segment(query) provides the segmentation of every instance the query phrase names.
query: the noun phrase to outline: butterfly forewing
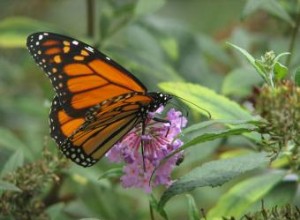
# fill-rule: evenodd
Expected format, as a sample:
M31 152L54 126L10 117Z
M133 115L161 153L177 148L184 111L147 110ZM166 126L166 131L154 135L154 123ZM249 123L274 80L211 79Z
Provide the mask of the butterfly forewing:
M27 47L38 65L44 70L51 81L55 91L62 106L68 114L76 117L81 116L90 108L105 100L124 94L132 92L137 92L146 93L146 89L141 82L125 69L106 56L90 46L77 40L64 36L52 33L36 33L29 36L27 40Z

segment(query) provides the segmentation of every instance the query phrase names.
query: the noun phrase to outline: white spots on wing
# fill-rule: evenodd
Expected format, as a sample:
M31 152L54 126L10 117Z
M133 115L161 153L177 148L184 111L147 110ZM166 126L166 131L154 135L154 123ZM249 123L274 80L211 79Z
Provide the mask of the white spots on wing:
M48 36L50 34L48 33L44 33L43 32L44 36Z
M43 35L41 33L38 38L40 40L42 40L43 39Z
M88 46L86 47L85 48L85 49L93 53L94 53L94 49L92 47Z
M79 44L79 42L75 40L74 41L73 39L72 44L77 45Z
M38 46L39 45L39 41L36 41L36 45Z
M107 61L108 60L112 60L108 57L105 57Z

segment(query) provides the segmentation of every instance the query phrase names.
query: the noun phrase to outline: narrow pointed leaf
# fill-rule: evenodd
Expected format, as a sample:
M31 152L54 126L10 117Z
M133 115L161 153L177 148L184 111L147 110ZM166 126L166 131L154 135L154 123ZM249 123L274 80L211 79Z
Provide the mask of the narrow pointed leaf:
M281 19L286 22L292 26L295 26L295 23L291 17L280 3L280 1L272 0L248 0L246 5L245 5L243 13L242 12L243 17L249 16L251 14L259 10L263 10L268 12L273 15Z
M150 0L152 1L144 0L138 0L137 5L136 3L135 14L136 16L140 16L153 13L154 12L162 7L166 2L165 0Z
M264 73L262 68L257 63L254 57L250 54L244 49L240 47L239 47L236 45L229 43L227 43L231 46L236 49L244 55L245 57L249 62L256 70L259 75L264 79L265 79L265 73Z
M3 128L0 127L0 146L5 147L8 149L12 150L16 150L20 148L24 148L25 149L26 147L12 132L7 129Z
M20 192L23 191L15 185L9 182L4 181L0 180L0 190L6 190Z
M188 219L191 220L198 220L200 219L200 215L196 204L194 199L192 195L188 194L186 196L188 200Z
M32 19L25 17L11 17L1 20L0 25L0 47L8 47L12 48L23 47L25 48L26 44L26 39L28 35L39 30L42 31L48 30L52 30L53 31L58 29L54 27L54 26L47 23L41 22L37 20Z
M0 177L2 177L6 174L10 172L11 172L15 171L18 167L22 166L24 162L24 155L22 150L20 149L13 154L5 164L2 170L1 169L1 173Z
M297 86L300 86L300 67L298 67L295 72L294 76L294 80Z
M183 150L189 147L203 142L210 141L220 138L227 137L234 135L240 135L246 133L247 133L255 131L251 128L229 128L231 129L226 129L218 131L211 132L205 133L185 143L180 149L181 150Z

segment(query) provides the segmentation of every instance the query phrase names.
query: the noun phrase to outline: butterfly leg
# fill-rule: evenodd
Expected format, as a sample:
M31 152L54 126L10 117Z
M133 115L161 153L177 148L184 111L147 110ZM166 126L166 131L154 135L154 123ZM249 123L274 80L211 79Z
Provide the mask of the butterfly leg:
M144 155L144 141L142 137L141 139L141 149L143 164L143 169L145 173L146 171L146 169ZM142 136L145 135L145 125L146 127L145 123L145 120L143 120L142 123Z
M165 136L166 138L168 136L171 124L172 123L168 120L154 117L153 120L157 122L164 123L168 123L169 125L167 132Z

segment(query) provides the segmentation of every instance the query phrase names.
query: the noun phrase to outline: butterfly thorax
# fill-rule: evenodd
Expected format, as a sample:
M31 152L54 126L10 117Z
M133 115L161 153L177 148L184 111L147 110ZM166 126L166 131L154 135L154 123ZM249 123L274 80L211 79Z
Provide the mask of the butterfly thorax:
M148 109L150 112L154 112L155 111L161 106L165 106L172 97L171 95L158 92L151 92L147 94L153 98L153 102L150 103L148 107Z

